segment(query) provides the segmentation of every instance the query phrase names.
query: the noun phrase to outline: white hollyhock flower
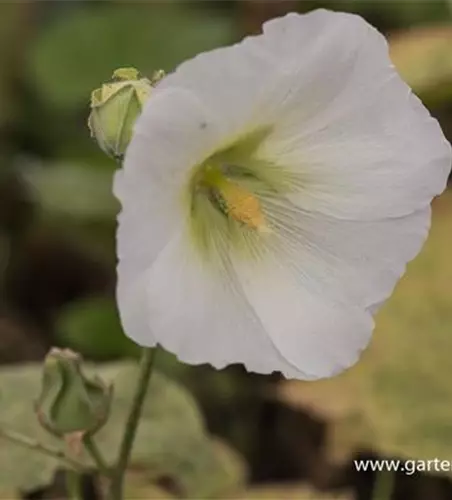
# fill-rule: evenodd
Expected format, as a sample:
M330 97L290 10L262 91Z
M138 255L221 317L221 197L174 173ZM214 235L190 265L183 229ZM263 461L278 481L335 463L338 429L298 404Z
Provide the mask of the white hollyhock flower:
M389 59L386 40L359 16L318 10L305 15L291 14L264 24L262 35L245 38L241 43L202 54L180 66L157 86L138 120L122 169L115 178L115 193L124 206L118 220L118 301L125 332L138 343L149 347L159 343L187 363L210 363L219 369L229 363L243 363L250 370L263 373L279 370L287 377L311 379L333 375L352 365L368 342L374 325L372 315L391 293L405 266L419 251L429 229L431 199L443 191L450 168L452 151L436 122L395 71Z

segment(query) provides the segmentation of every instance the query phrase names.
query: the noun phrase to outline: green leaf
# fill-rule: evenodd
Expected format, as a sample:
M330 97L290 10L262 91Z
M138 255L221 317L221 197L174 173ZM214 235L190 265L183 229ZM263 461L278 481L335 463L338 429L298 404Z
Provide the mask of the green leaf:
M197 489L197 498L215 498L219 493L219 498L229 498L235 495L245 484L245 474L246 468L243 459L225 443L219 440L214 440L210 443L212 448L211 463L205 463L204 476L201 487ZM161 500L169 498L179 498L183 494L180 485L166 477L156 478L155 472L138 469L130 469L126 477L126 485L125 498L148 500L154 498Z
M24 177L31 187L44 213L53 217L74 219L78 221L94 221L113 220L119 209L119 205L112 193L112 182L113 174L111 170L88 165L64 163L54 165L40 166L31 166L23 171Z
M171 2L134 3L130 5L106 2L93 7L73 8L63 17L57 18L54 23L44 27L34 45L30 61L31 74L41 95L49 104L65 110L73 110L81 106L87 106L92 91L111 78L113 71L119 67L130 66L136 67L144 75L151 76L154 70L163 69L169 71L185 59L228 42L232 33L232 21L225 16L215 15L211 12L199 12Z
M210 461L204 464L205 475L202 481L197 488L198 496L205 498L212 498L212 496L220 494L221 498L234 494L237 490L245 484L247 477L247 467L243 458L237 452L227 445L224 441L213 439L210 443Z
M157 372L153 377L144 408L132 456L132 467L148 470L153 477L163 476L170 477L187 497L207 498L222 494L219 490L229 483L230 471L218 454L214 445L207 434L200 414L192 397L183 389ZM33 402L40 390L41 367L37 364L0 369L0 424L38 438L42 441L54 445L59 442L40 428L32 411ZM94 438L110 463L116 458L126 416L130 405L137 374L136 364L121 362L95 367L88 365L83 369L87 374L96 373L106 382L114 382L114 395L111 415L105 427ZM52 480L53 474L59 465L55 460L8 442L2 442L0 449L0 491L29 490L48 484ZM216 477L215 483L206 480L206 475Z

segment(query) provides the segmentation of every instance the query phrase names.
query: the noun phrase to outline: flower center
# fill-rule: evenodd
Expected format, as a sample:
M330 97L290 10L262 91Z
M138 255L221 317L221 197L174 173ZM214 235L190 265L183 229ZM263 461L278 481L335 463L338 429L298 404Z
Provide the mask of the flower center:
M240 185L239 181L227 177L227 173L228 167L219 168L207 166L202 174L199 184L199 188L204 190L214 206L223 214L248 227L248 228L258 230L263 228L265 224L265 219L262 210L261 204L257 196L244 186Z
M266 242L273 232L271 219L270 206L275 204L294 184L293 175L286 169L261 157L259 147L270 132L268 128L243 136L227 147L220 149L191 170L187 189L184 193L184 207L188 209L188 222L189 236L197 250L211 261L219 258L224 263L231 250L254 259L264 251Z

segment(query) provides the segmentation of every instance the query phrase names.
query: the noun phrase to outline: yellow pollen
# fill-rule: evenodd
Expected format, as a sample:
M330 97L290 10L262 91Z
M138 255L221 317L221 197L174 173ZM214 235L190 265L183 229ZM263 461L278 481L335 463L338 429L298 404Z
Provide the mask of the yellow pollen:
M220 194L226 205L225 209L228 214L236 220L244 224L253 229L261 230L265 228L265 220L259 199L250 192L236 183L224 178L217 185Z

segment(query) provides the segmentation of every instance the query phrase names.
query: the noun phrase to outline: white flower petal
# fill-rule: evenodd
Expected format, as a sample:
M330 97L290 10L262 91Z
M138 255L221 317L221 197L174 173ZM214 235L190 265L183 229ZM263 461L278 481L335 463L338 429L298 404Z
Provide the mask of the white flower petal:
M125 261L121 261L118 265L118 279L116 292L116 296L119 307L119 311L121 320L124 330L128 337L134 340L139 339L146 339L145 345L149 347L154 347L157 343L153 333L151 317L149 311L147 296L147 291L148 281L146 272L141 269L141 274L135 272L129 273L124 264Z
M118 233L118 302L126 333L141 345L161 344L189 363L209 362L217 367L241 361L249 370L266 373L279 369L286 377L315 378L329 376L353 364L369 340L373 325L372 315L391 292L407 263L416 255L428 232L431 199L444 189L451 162L451 150L438 125L396 73L389 59L385 39L359 16L319 11L302 16L294 14L267 23L261 36L247 38L239 44L197 56L160 82L139 120L121 172L116 177L115 192L123 204ZM186 198L192 194L193 167L203 165L213 154L214 175L231 175L225 167L243 167L241 175L228 184L221 180L196 190L198 211L190 211ZM200 251L187 234L195 217L203 217L203 201L222 221L221 229L208 230L215 217L202 219L203 235L210 244ZM257 141L252 148L238 148L234 156L214 154L251 137ZM240 224L248 224L247 209L254 210L255 220L265 220L262 233L247 226L242 235ZM235 251L238 244L252 247L246 252ZM274 178L281 173L280 185ZM244 165L239 163L243 149Z
M261 149L261 156L300 173L304 183L292 200L303 208L342 218L367 219L402 216L426 206L432 198L443 191L451 164L451 150L437 123L398 75L389 58L387 44L383 36L357 15L317 10L305 15L291 14L264 24L264 35L247 38L240 44L202 54L183 64L161 84L165 87L183 86L199 96L215 116L221 116L223 134L232 134L260 125L272 125L273 131Z
M146 105L136 125L134 135L127 151L123 167L115 176L114 193L121 200L123 209L119 217L118 246L119 259L126 259L138 267L148 267L169 239L178 221L187 216L182 209L182 192L188 179L188 170L202 159L218 140L216 126L199 100L187 91L179 89L157 91Z
M372 98L361 104L346 103L348 99L338 100L338 106L343 105L343 114L332 106L328 109L331 113L317 129L310 130L309 125L301 121L286 127L283 119L275 125L274 131L260 151L261 155L300 173L301 181L297 192L290 195L290 200L302 208L340 218L368 220L403 216L429 205L433 197L441 193L445 188L451 165L451 148L444 138L437 122L431 118L426 110L395 76L380 89L368 88Z
M182 64L159 84L161 88L183 87L197 95L215 115L221 117L224 130L239 129L256 120L260 123L272 113L279 113L281 104L287 104L286 109L290 106L287 100L294 94L300 95L309 90L319 92L316 99L311 92L301 108L297 109L297 115L314 116L343 87L342 77L353 68L355 54L360 50L361 42L373 28L357 16L318 9L305 15L291 14L265 23L263 27L264 35L250 36L237 44L203 53ZM338 90L336 83L342 84Z
M241 130L250 119L252 110L256 108L259 97L265 87L265 75L274 70L273 62L266 53L261 54L255 50L247 51L242 43L227 47L221 48L200 54L188 61L181 64L175 71L164 78L159 84L160 89L169 89L176 87L185 88L197 96L219 121L222 133L226 137Z
M114 192L122 204L122 210L118 218L117 251L119 258L117 296L123 323L127 334L134 336L136 331L149 333L148 314L143 303L144 272L151 264L183 222L187 215L183 212L181 199L182 187L186 181L188 165L202 157L217 139L215 124L197 99L187 91L179 89L157 91L146 105L136 125L136 131L127 152L123 167L115 176Z
M413 259L419 251L427 236L430 223L430 207L400 218L390 218L374 221L349 221L301 210L287 202L282 204L270 199L266 201L267 217L272 227L278 235L277 241L271 244L276 259L301 281L307 289L341 303L359 305L362 309L367 309L387 298L392 292L395 285L405 270L406 263Z
M329 300L326 296L316 294L305 289L289 270L278 260L274 259L268 262L252 266L236 263L237 274L249 303L261 321L270 338L283 357L301 370L308 373L310 379L328 377L336 374L354 364L362 351L368 344L373 327L373 322L370 314L357 307L349 306Z
M432 198L444 190L452 161L450 144L446 141L437 122L397 74L389 58L386 41L377 31L357 16L317 11L310 16L310 29L319 29L319 36L309 45L317 66L311 68L311 74L306 77L303 60L287 68L285 77L268 100L275 110L273 132L260 152L262 156L300 172L303 184L298 194L290 198L301 207L341 218L362 219L374 219L403 216L430 204ZM293 17L289 23L282 19L272 21L265 31L273 37L267 41L275 46L280 38L295 47L305 42L306 32L300 28L307 18Z
M298 370L283 358L275 348L263 329L258 318L249 307L240 289L234 287L234 277L226 275L227 270L214 269L207 263L202 263L198 255L193 255L184 234L180 233L173 238L146 273L147 290L146 296L149 321L153 334L151 339L148 332L128 332L136 342L142 345L154 345L154 340L186 362L197 364L208 362L218 369L232 363L243 363L248 370L263 373L269 373L278 369L288 377L305 378L309 376L302 371Z

